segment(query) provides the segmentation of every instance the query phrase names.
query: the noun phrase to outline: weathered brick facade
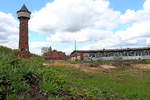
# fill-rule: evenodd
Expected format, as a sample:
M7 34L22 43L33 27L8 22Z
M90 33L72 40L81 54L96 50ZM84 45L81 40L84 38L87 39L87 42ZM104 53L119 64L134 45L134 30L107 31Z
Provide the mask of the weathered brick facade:
M143 59L150 59L150 47L147 47L143 48L132 48L116 49L110 49L94 50L83 50L73 51L70 56L72 60L80 60L89 61L104 60L128 60Z
M28 20L29 22L31 11L30 13L24 4L21 9L18 11L17 11L19 22L20 20L20 24L19 37L19 56L25 58L29 58L29 53L30 55L29 51L28 36Z
M81 52L76 51L72 52L70 56L71 60L83 60L84 58L84 53L82 52Z
M69 59L69 57L65 55L65 53L58 51L55 50L50 53L48 53L44 54L45 59L48 60L64 60Z

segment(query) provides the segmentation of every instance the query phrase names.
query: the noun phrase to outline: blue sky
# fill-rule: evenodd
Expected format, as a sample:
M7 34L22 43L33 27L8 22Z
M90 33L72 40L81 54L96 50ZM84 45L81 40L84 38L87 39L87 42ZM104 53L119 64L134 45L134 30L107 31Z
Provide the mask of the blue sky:
M145 0L109 0L110 2L110 7L114 9L115 10L120 10L118 11L124 12L128 9L132 9L137 10L141 9Z
M148 26L150 23L149 18L150 20L150 10L149 12L150 6L150 0L2 0L0 3L0 15L1 13L0 22L0 26L2 26L0 29L0 45L8 46L12 48L19 48L15 45L18 45L18 22L17 18L16 11L20 9L23 4L25 3L30 11L32 12L32 16L30 21L29 32L30 50L35 53L40 54L40 48L47 46L52 46L52 48L60 50L66 52L68 54L74 50L74 40L78 41L77 42L77 48L85 50L86 49L91 49L114 48L119 48L123 45L124 48L129 47L133 44L132 47L143 47L148 46L150 41L149 37L145 37L150 31ZM143 41L143 43L139 43L139 41ZM146 45L140 45L144 43Z
M20 7L24 4L26 4L31 11L38 10L45 6L45 5L47 2L51 2L54 0L39 0L41 1L37 0L39 1L35 0L2 0L0 4L1 6L0 5L0 10L6 12L15 14L13 13L17 12L15 11L21 8Z
M21 7L19 6L22 6L23 2L24 3L29 7L31 11L38 10L45 6L47 4L45 3L52 2L54 1L52 0L39 0L41 1L33 0L2 0L0 4L0 10L8 13L12 13L14 14L17 9ZM115 10L120 10L118 11L124 12L128 9L132 9L136 10L141 9L143 4L145 0L109 0L110 2L110 7Z

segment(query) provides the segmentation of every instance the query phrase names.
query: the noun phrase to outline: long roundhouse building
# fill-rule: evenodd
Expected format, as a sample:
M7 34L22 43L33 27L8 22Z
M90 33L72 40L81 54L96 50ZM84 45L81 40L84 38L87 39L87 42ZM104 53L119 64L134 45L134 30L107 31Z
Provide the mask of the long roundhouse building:
M127 60L142 59L150 59L150 47L145 47L147 48L134 48L118 49L111 49L95 50L77 50L72 52L70 56L72 60L77 60L75 59L87 61L103 60Z

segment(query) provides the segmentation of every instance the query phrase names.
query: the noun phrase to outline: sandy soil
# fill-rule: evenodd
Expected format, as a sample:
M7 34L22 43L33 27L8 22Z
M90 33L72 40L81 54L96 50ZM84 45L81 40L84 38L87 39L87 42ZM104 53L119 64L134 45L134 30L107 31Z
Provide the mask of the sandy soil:
M62 61L55 61L52 63L45 63L42 65L49 66L63 66L75 68L82 70L80 71L89 72L97 72L109 70L117 68L116 66L110 65L102 65L96 64L98 65L84 64L73 64ZM150 67L150 64L132 64L131 67L135 69L145 69L143 70L148 69L149 71Z
M134 68L143 69L150 69L150 64L134 64L133 66Z
M49 66L63 66L75 68L82 70L80 71L89 72L97 72L102 71L106 69L108 70L109 69L113 69L117 67L110 65L99 65L92 67L91 66L93 65L85 64L74 64L68 63L61 61L56 61L50 64L46 63L45 63L42 65Z

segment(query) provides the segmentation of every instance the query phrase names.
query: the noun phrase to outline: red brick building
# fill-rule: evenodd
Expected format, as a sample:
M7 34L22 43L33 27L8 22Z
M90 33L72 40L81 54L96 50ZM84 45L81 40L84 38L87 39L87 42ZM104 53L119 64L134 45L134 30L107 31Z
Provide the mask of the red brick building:
M84 51L73 51L70 56L71 60L83 60L84 58Z
M18 11L17 12L18 18L20 22L19 38L19 56L23 58L29 58L29 53L30 55L29 51L28 36L28 22L30 18L31 13L24 4L21 9Z
M47 60L65 60L69 59L68 55L67 57L66 54L60 51L54 50L50 53L48 53L44 54L44 58Z

